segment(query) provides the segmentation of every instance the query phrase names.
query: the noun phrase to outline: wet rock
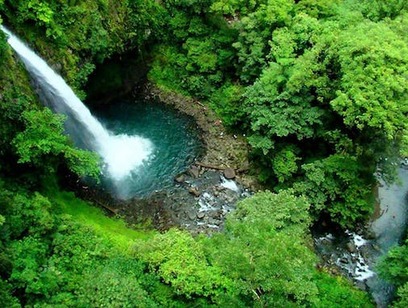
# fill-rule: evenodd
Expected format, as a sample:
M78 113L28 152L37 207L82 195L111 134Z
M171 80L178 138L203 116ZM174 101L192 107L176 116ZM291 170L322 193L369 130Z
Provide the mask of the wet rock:
M373 240L376 239L376 235L374 231L368 228L367 229L366 231L365 229L365 233L364 237L369 240Z
M217 211L213 211L209 213L209 216L213 218L220 218L220 217L222 214L222 210L215 210Z
M352 242L348 242L346 245L347 250L351 253L355 253L356 251L356 247L354 243Z
M194 178L198 178L200 174L199 169L196 167L195 166L191 167L188 171L188 172L190 175L191 176Z
M203 212L198 212L197 215L198 220L199 219L203 219L205 217L205 213Z
M213 218L209 218L208 223L212 225L217 225L217 221L218 223L219 221Z
M175 178L175 182L179 183L180 184L184 182L185 180L185 176L182 174L180 175Z
M223 172L225 178L228 179L234 179L236 176L234 169L230 168L226 168Z
M190 220L194 220L196 218L196 214L194 212L190 211L189 213L188 211L188 217Z
M195 187L190 187L189 189L189 193L196 197L199 197L200 195L200 194L199 190Z

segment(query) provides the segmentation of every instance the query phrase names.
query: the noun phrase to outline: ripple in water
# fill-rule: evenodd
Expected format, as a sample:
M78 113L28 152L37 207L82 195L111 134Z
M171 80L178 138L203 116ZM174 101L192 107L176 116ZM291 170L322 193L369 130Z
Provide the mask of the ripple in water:
M105 171L106 176L102 181L105 188L112 194L122 199L128 199L134 197L143 197L155 191L171 187L175 176L187 168L201 152L202 148L198 131L193 120L165 105L149 101L120 101L105 108L93 111L94 113L107 129L116 135L105 147L103 156L106 164Z

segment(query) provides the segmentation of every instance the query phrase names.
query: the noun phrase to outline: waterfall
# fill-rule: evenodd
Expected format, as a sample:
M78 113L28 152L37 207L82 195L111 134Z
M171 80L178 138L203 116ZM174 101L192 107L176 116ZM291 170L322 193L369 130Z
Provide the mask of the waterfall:
M153 150L153 146L150 140L137 136L119 135L115 135L108 131L91 113L60 76L51 69L44 60L43 60L14 35L4 27L0 26L2 31L8 36L8 43L18 55L28 71L37 87L37 91L42 102L49 107L55 112L67 115L66 127L66 131L78 146L96 151L102 157L104 164L104 170L113 181L119 183L149 159Z

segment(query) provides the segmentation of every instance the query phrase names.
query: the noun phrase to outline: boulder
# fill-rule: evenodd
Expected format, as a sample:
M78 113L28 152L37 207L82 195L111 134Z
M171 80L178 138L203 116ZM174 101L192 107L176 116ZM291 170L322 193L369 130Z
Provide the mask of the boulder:
M205 213L203 212L198 212L197 215L198 220L199 219L203 219L205 217Z
M190 175L191 176L194 178L198 178L199 176L199 169L196 167L195 166L191 167L188 171L188 172Z
M199 190L195 187L190 187L189 189L189 193L196 197L199 197L200 195L200 194Z
M347 250L351 253L355 253L357 250L355 245L353 241L352 243L351 241L347 243L346 246Z
M180 184L184 182L185 180L185 178L183 174L179 175L174 179L175 181L176 182Z
M195 220L196 216L196 214L192 211L188 212L188 215L187 215L190 220Z
M223 173L225 178L228 179L234 179L236 176L234 169L230 168L225 168L227 169L224 169Z

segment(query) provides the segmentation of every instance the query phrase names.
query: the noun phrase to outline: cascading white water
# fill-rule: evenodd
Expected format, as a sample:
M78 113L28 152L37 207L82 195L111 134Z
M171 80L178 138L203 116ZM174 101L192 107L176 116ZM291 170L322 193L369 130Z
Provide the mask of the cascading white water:
M138 136L118 135L114 135L104 128L100 122L93 116L88 109L59 75L54 72L44 61L7 29L1 25L1 30L8 35L8 42L18 55L35 82L40 89L40 95L53 110L60 113L64 113L75 121L71 126L75 131L83 134L87 140L83 141L82 144L99 153L105 163L105 167L112 180L120 182L139 166L148 160L153 150L153 144L147 139Z

